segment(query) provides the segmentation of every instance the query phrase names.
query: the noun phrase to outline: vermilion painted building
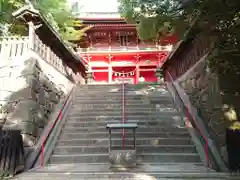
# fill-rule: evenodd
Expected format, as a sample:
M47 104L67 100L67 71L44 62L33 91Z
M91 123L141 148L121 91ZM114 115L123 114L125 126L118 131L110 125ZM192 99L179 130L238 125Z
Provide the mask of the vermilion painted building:
M147 42L148 41L143 42L138 37L135 24L127 24L124 20L119 17L118 13L113 12L109 13L91 13L85 14L85 17L80 18L84 25L93 27L87 31L87 36L80 42L78 42L79 46L78 53L83 59L89 68L89 72L93 72L93 78L96 83L119 83L124 79L125 82L132 83L139 83L140 81L151 82L157 81L155 74L156 68L162 65L168 55L172 49L172 45L177 41L176 35L165 37L155 42L151 41Z

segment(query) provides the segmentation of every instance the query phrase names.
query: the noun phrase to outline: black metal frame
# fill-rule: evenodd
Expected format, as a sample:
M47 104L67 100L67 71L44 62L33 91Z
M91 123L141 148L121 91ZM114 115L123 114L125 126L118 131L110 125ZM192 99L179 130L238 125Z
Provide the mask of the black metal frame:
M111 152L112 148L112 139L111 137L112 133L112 129L132 129L133 131L133 149L136 150L136 128L139 126L136 124L107 124L106 128L109 130L109 152Z
M24 170L25 163L24 158L24 149L22 136L20 130L4 129L0 131L0 174L1 172L0 176L5 177L9 176L13 176L20 172Z

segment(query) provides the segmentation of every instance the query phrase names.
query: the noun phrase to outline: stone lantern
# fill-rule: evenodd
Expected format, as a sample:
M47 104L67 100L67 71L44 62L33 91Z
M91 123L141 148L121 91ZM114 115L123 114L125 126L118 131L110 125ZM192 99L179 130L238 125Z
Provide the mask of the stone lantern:
M93 83L93 74L92 70L90 66L88 66L87 77L87 83L89 84Z
M93 73L91 72L87 72L87 80L88 84L91 84L93 81Z
M144 84L145 78L144 77L140 77L139 80L140 84Z
M157 68L156 71L156 73L155 74L158 79L158 83L161 84L165 83L164 82L163 77L163 70L161 68Z

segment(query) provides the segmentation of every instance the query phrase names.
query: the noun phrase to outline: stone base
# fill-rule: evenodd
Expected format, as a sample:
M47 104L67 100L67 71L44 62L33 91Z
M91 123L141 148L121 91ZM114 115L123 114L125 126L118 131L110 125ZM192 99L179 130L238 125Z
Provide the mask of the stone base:
M110 168L131 168L136 167L136 150L111 150L111 153L110 151L109 156Z

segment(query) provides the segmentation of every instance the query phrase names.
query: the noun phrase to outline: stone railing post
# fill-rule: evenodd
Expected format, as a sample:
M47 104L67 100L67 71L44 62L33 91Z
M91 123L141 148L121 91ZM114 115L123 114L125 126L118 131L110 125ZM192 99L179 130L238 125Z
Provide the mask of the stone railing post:
M28 33L29 39L28 48L32 50L34 50L34 37L35 33L34 26L32 22L29 22L28 25L29 32Z

